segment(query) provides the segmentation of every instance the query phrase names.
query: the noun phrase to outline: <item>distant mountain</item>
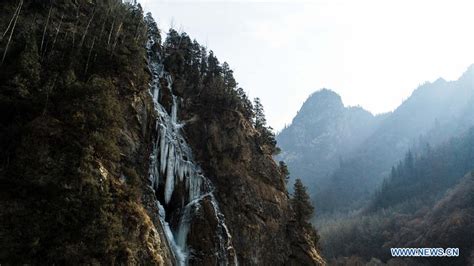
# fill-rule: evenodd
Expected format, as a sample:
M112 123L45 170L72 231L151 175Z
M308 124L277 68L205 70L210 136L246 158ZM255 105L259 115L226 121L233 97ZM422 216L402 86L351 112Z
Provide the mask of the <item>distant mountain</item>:
M466 131L474 122L472 116L474 92L474 66L471 66L458 80L449 82L439 79L433 83L426 83L415 90L409 98L384 120L380 125L351 155L351 159L344 161L329 179L330 184L322 184L321 193L317 193L314 199L320 211L349 210L359 207L390 172L391 166L397 163L409 149L418 149L426 143L435 146L451 137L459 135Z
M284 129L276 138L283 152L277 159L286 161L293 177L301 177L310 187L316 207L319 212L328 212L350 210L361 207L374 190L390 172L391 166L397 163L409 149L415 150L424 147L426 143L434 146L450 138L461 134L474 124L474 64L457 81L447 81L439 79L432 83L428 82L416 89L409 98L400 105L394 112L379 116L374 116L359 107L344 107L340 97L334 92L327 90L321 90L310 96L294 119L291 125Z
M435 121L435 127L428 132L425 137L426 141L433 143L439 143L448 136L453 136L458 135L459 132L464 132L474 124L474 65L471 65L458 81L452 82L447 82L448 90L455 92L455 95L451 95L449 99L450 103L447 109L451 111L448 116L446 116L442 119Z
M474 172L474 126L460 137L454 138L434 148L426 147L424 151L417 153L408 152L403 161L394 167L389 178L385 179L382 185L363 212L343 218L333 218L320 224L320 228L323 250L327 251L326 256L335 259L342 265L375 258L387 261L391 259L388 247L456 247L460 249L460 256L456 259L451 258L444 260L437 258L416 260L424 265L471 265L474 261L473 253L474 247L472 240L474 236ZM406 265L395 261L391 265ZM412 261L408 265L419 265Z
M452 187L441 197L411 212L402 212L396 209L382 210L377 212L345 219L341 219L320 231L323 249L329 261L329 265L365 265L369 261L381 261L385 263L371 264L367 265L473 265L474 259L472 255L474 251L473 239L474 235L474 173L470 172L462 178L457 178L458 183ZM454 247L459 248L459 257L405 258L391 258L389 247Z
M427 147L419 153L408 152L403 160L396 166L392 167L391 173L388 178L384 179L382 185L371 201L370 210L374 210L393 207L412 201L425 202L431 202L443 194L449 188L454 186L465 173L474 169L474 127L460 137L451 139L435 148Z
M446 192L442 198L434 203L432 208L426 208L422 211L416 213L412 216L408 216L406 220L400 224L403 229L396 232L385 246L407 246L424 247L428 246L445 247L454 247L459 248L460 256L457 258L436 258L426 259L433 265L474 265L474 245L472 240L474 237L474 173L466 173L459 183Z
M324 182L324 178L331 174L339 165L341 160L358 147L377 127L387 115L375 116L360 107L345 107L339 94L327 89L323 89L314 93L306 100L290 126L283 129L277 137L278 144L283 152L276 158L287 162L292 177L300 177L305 183L310 184Z

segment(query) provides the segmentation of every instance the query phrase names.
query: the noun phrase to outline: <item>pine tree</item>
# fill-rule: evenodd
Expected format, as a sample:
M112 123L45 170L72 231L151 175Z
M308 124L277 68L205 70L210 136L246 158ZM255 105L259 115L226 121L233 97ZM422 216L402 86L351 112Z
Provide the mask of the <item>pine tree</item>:
M414 158L413 154L410 149L406 154L405 157L405 163L404 161L406 168L410 171L412 171L414 167Z
M224 62L222 65L222 71L224 82L226 86L227 89L233 89L237 87L237 83L233 75L233 72L227 62Z
M285 183L287 184L289 180L290 174L287 166L285 162L283 161L279 161L279 167L281 172L285 179Z
M214 54L212 50L209 52L207 65L208 67L208 73L212 75L213 76L219 76L222 72L222 70L219 62L217 58Z
M311 201L306 188L303 184L300 178L295 180L294 189L294 193L293 197L291 201L292 206L295 213L295 217L298 224L304 225L308 224L308 223L312 216L314 212L314 208L311 203Z
M242 107L241 110L245 117L249 120L253 120L254 117L253 108L252 102L249 100L243 88L239 87L236 90L237 95L240 99L241 100L240 103Z
M201 47L200 56L201 60L200 65L200 69L201 75L204 75L208 70L208 62L207 64L208 58L207 51L205 47Z
M292 207L295 214L296 225L308 235L314 244L316 249L320 252L321 248L319 242L320 237L316 229L311 225L310 220L314 213L314 207L312 206L310 198L307 192L307 188L303 184L300 178L295 180L293 197L292 197L290 202Z
M266 125L266 119L264 114L264 110L259 98L255 98L253 107L254 121L254 127L260 134L258 141L259 141L260 145L264 145L268 147L272 155L279 154L280 150L276 145L277 143L275 138L275 134L273 132L273 128Z
M254 103L253 105L255 117L254 125L257 130L259 130L265 127L266 125L266 118L265 118L263 105L262 105L260 100L258 97L254 99Z

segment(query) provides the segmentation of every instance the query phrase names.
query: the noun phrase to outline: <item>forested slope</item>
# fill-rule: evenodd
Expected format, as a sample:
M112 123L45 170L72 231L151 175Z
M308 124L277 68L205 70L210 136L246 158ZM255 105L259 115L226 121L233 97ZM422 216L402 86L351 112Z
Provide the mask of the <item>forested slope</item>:
M363 212L349 216L327 221L321 225L322 242L323 248L328 256L342 260L369 260L373 257L386 261L391 258L389 247L455 247L460 248L460 258L436 258L415 260L421 263L425 262L434 265L467 265L472 262L473 242L472 244L474 219L473 206L474 206L473 179L472 169L474 169L474 129L470 129L466 134L433 148L427 146L424 151L417 154L411 152L407 153L404 160L392 168L392 173L383 183ZM350 259L343 257L355 256Z

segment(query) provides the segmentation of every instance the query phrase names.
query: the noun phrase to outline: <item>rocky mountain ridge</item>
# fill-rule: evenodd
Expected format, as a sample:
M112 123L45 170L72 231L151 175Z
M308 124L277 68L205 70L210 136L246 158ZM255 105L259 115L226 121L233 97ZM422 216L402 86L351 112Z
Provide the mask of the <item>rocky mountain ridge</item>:
M339 95L331 90L323 89L309 96L294 119L291 125L281 131L277 137L278 143L283 152L275 158L287 162L293 177L299 177L312 186L321 186L344 159L348 158L352 152L362 144L377 128L387 115L374 115L360 107L345 107Z
M313 230L296 222L285 184L284 177L252 122L249 106L235 86L227 66L218 62L216 57L187 36L171 31L164 41L150 15L145 18L140 6L119 1L62 0L50 2L25 1L3 1L0 10L0 25L8 25L10 21L18 21L6 28L11 37L0 41L0 53L5 55L0 69L1 135L0 178L1 188L0 261L7 263L93 264L216 265L259 265L263 264L320 265L325 263L319 254Z
M474 66L470 66L458 80L450 81L439 79L432 83L427 82L415 90L410 97L391 113L379 116L378 119L367 120L360 116L356 119L355 127L337 125L350 125L350 123L341 121L343 106L337 95L333 95L331 101L327 101L320 97L310 97L307 102L319 102L320 106L314 103L310 105L304 104L291 125L276 136L282 148L282 155L276 159L285 159L292 173L302 177L309 184L317 208L322 212L331 212L360 207L367 198L389 173L391 166L397 163L409 149L422 149L427 143L434 146L452 137L457 136L468 130L474 123L471 113L474 96ZM349 143L341 141L352 135L361 136ZM323 89L320 95L332 95ZM362 128L367 134L360 134ZM358 144L351 147L350 143Z

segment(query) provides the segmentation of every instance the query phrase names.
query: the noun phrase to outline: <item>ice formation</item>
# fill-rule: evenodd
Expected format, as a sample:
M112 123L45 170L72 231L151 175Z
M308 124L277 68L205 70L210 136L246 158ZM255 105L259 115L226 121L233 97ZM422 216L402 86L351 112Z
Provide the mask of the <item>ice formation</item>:
M164 186L163 193L163 202L156 201L160 212L160 221L164 229L167 240L179 265L187 265L190 252L187 242L187 238L192 220L199 210L204 199L210 201L218 223L215 234L219 237L218 249L216 253L220 265L238 264L236 256L232 262L227 261L229 250L233 248L231 244L231 237L224 221L224 217L220 210L213 194L213 187L209 179L204 176L201 169L193 161L192 151L183 136L180 130L182 126L178 121L178 110L180 99L172 93L172 78L164 69L160 53L153 48L160 42L152 32L158 32L150 16L145 19L149 29L149 33L147 45L147 52L149 68L152 74L152 80L150 84L150 94L153 100L155 110L157 114L156 128L157 136L154 142L151 157L149 175L152 187L156 192L160 186ZM176 193L180 198L181 205L178 225L173 228L167 222L165 208L170 203L178 185L185 188L186 193ZM168 90L172 97L172 104L170 114L160 103L160 92L164 89ZM166 80L166 87L162 88L160 80Z

